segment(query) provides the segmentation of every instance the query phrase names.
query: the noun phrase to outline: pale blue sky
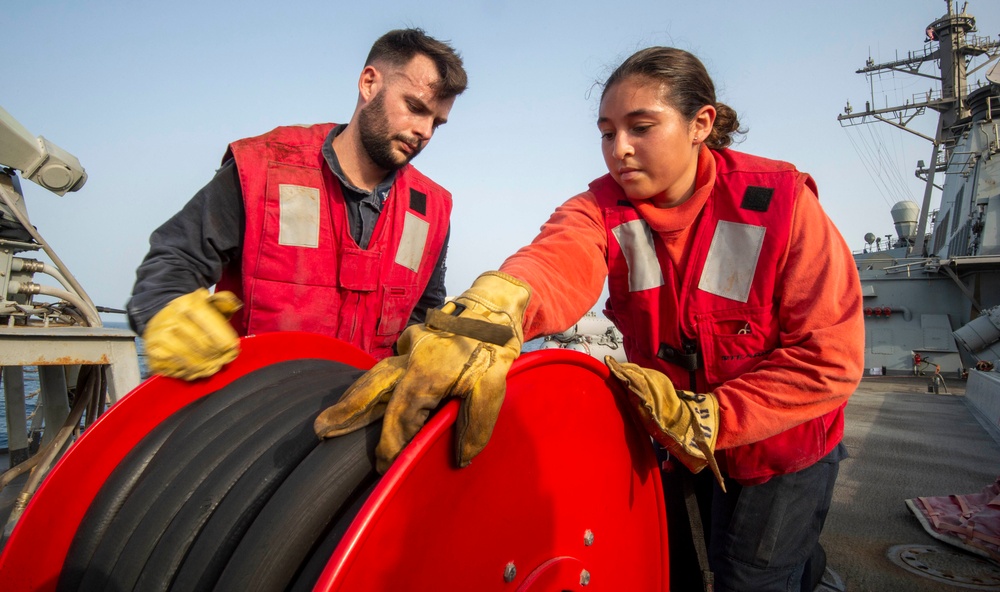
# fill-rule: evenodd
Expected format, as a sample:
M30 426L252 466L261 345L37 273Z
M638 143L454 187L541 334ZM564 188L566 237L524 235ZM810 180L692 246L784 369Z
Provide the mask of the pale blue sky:
M944 0L846 0L827 2L633 0L620 10L613 2L575 1L358 2L64 1L5 2L0 51L6 65L0 105L35 135L42 135L78 157L90 176L83 190L60 198L27 181L24 185L30 218L99 305L123 307L152 230L178 210L212 175L229 142L284 124L347 120L354 110L358 74L372 41L388 29L415 25L457 47L470 75L470 89L456 101L451 118L413 164L453 192L455 200L447 287L454 295L528 241L556 206L585 188L590 180L605 173L595 121L600 81L631 52L648 45L673 45L693 52L704 61L717 86L719 99L735 108L750 131L740 150L790 161L816 177L823 205L852 248L861 249L865 232L892 233L888 208L903 195L919 201L923 186L912 174L917 159L929 160L930 144L885 125L842 129L836 118L848 99L858 108L870 97L866 77L855 73L869 57L881 63L924 48L924 28L947 11ZM872 178L854 147L883 142L900 189L890 190ZM897 104L929 89L928 79L899 75L878 80L876 102ZM1000 34L1000 1L974 0L968 4L983 37Z

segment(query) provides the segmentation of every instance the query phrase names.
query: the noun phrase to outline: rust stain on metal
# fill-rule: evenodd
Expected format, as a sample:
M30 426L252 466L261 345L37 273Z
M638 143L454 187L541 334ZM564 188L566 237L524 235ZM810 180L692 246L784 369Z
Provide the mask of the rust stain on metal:
M96 364L101 365L107 365L111 363L106 354L103 354L97 358L79 358L72 356L63 356L55 358L40 358L33 363L39 365L92 365Z

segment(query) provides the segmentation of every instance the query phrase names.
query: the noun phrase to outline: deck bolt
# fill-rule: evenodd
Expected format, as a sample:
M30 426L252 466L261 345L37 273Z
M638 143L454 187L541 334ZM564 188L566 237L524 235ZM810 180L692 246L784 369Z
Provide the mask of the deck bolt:
M587 569L583 569L580 574L580 586L587 586L590 582L591 575Z
M584 536L584 540L585 546L591 546L594 541L594 534L590 529L586 529Z
M516 575L516 568L513 562L509 562L505 567L504 572L504 582L509 583L513 581Z

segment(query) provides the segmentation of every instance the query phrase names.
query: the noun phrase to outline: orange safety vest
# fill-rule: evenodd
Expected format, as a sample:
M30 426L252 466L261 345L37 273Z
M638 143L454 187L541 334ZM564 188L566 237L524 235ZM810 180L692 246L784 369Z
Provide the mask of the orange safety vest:
M618 185L608 174L589 185L602 209L608 237L609 298L606 313L622 333L629 361L665 373L679 388L705 393L750 371L780 347L776 282L788 244L795 200L805 183L815 191L814 181L787 163L769 160L729 150L712 151L716 161L716 180L713 191L695 222L691 251L684 266L675 269L659 236L646 223ZM717 459L731 477L744 484L754 484L808 467L831 451L843 437L843 407L761 441L717 452Z
M239 335L281 331L306 331L332 336L354 344L379 359L388 356L430 280L446 240L452 203L450 193L408 165L398 170L367 249L361 249L350 235L346 205L340 185L322 156L322 145L334 124L321 124L305 127L281 127L260 136L231 143L229 150L237 165L246 213L245 237L238 271L233 264L224 273L217 288L232 290L244 301L244 308L232 320Z

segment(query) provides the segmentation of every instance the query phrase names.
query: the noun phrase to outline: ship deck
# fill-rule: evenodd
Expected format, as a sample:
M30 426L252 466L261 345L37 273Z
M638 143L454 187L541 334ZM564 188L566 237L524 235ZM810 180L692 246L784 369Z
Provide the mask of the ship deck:
M929 393L927 377L866 377L846 408L845 444L851 457L842 462L831 509L821 540L828 556L828 564L850 591L906 590L916 592L950 590L1000 590L1000 567L931 537L905 505L905 499L978 493L1000 476L1000 436L964 401L964 382L948 380L949 395ZM894 557L910 556L910 562L890 559L890 550ZM922 553L926 547L937 548L942 552ZM909 564L925 576L901 566Z

